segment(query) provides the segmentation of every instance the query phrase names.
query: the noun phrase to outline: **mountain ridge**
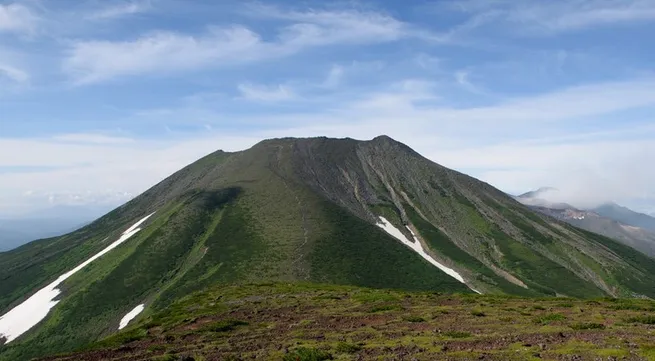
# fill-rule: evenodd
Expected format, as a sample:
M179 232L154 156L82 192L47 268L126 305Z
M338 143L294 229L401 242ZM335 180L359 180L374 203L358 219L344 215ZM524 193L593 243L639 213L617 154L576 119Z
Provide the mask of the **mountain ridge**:
M520 202L543 214L550 216L586 230L612 238L642 252L651 257L655 257L655 233L648 229L635 226L635 224L648 224L648 216L636 212L612 202L587 210L576 208L566 203L553 203L541 198L544 192L539 190L525 193L515 198Z
M641 228L655 232L655 217L642 213L634 211L626 207L617 204L613 202L608 202L593 209L593 211L606 217L611 218L628 225Z

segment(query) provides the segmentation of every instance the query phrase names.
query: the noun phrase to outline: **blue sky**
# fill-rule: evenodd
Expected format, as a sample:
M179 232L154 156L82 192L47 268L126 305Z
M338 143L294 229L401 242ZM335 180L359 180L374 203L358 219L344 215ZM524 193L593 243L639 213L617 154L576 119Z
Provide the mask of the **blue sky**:
M320 135L368 139L384 133L404 142L436 162L480 178L508 192L517 193L547 185L559 188L561 197L582 207L612 199L642 211L655 212L655 70L655 41L655 0L588 0L548 1L526 0L278 2L155 0L132 1L0 0L0 215L12 215L57 204L120 204L186 164L216 149L241 150L267 137Z

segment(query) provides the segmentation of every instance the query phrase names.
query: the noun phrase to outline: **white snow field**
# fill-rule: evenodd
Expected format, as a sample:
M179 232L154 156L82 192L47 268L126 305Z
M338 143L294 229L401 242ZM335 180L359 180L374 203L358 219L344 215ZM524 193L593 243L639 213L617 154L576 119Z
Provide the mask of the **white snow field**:
M125 315L120 321L118 329L120 330L126 327L129 323L131 321L139 314L144 310L145 306L144 304L141 304L137 306L132 310Z
M413 231L408 227L406 227L412 235L414 239L413 243L398 229L386 219L380 216L379 219L380 223L377 223L377 226L383 229L389 234L411 248L413 250L430 263L445 273L462 283L466 284L462 276L454 270L438 262L426 253ZM471 288L475 293L481 293L476 290Z
M46 317L49 312L59 301L54 299L60 294L60 290L57 288L62 282L95 260L99 258L130 238L141 230L139 226L152 216L154 212L136 223L124 232L119 239L98 253L70 271L60 276L54 281L34 294L25 301L12 309L0 318L0 338L6 338L6 343L9 343L33 327Z

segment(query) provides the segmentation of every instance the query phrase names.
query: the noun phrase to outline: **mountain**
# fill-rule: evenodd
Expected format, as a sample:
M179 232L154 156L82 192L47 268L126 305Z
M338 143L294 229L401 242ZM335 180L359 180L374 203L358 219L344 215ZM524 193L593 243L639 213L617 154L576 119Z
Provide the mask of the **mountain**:
M545 194L544 189L549 193L553 188L542 188L539 190L525 193L516 197L518 201L530 207L536 211L563 221L585 230L599 234L617 240L650 256L655 258L655 232L622 222L621 219L644 219L635 215L641 215L626 208L614 204L610 204L591 210L582 210L565 203L552 203L542 198Z
M30 243L0 255L0 330L7 343L0 350L0 360L19 360L72 350L117 332L119 327L160 312L191 293L222 285L270 282L303 282L415 291L581 297L655 297L655 261L626 245L537 213L492 186L428 160L405 145L383 135L369 141L323 138L266 140L245 151L231 153L217 151L180 170L141 195L81 229L60 237Z
M601 216L593 212L575 209L574 208L562 209L542 207L532 207L537 211L552 217L559 219L577 227L617 240L650 256L655 258L655 233L638 227L630 226L609 218Z
M543 187L536 190L527 192L516 197L517 200L526 205L538 207L542 207L552 209L557 209L561 210L570 209L576 209L568 203L558 202L554 202L548 201L548 194L559 192L556 188L548 187Z
M602 216L613 219L630 226L637 227L654 232L655 232L655 217L633 211L627 208L614 203L607 203L593 209L593 211Z

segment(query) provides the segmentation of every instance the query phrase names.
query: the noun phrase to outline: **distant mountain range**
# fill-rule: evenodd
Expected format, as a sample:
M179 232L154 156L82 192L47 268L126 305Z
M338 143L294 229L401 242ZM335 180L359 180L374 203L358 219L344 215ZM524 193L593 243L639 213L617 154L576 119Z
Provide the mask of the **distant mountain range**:
M592 209L593 211L602 216L616 220L630 226L638 227L655 232L655 217L645 214L636 212L615 203L608 203Z
M655 218L645 214L636 212L612 202L590 209L579 209L567 203L559 202L551 202L546 199L548 194L557 190L549 187L544 187L537 190L528 192L515 197L519 201L539 212L564 221L586 230L612 238L643 252L650 256L655 257Z

